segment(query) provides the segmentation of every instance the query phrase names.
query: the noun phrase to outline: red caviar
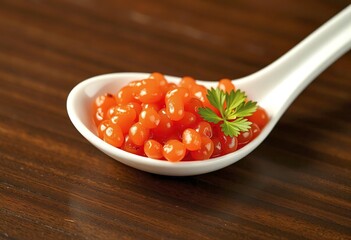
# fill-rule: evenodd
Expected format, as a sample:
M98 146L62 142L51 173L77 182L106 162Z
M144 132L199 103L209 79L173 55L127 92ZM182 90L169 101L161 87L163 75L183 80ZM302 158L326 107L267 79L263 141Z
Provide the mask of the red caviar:
M150 158L157 159L161 159L163 156L163 148L162 144L155 140L151 139L150 139L145 142L144 149L145 154Z
M222 79L219 81L218 88L225 92L229 92L228 93L232 91L233 90L235 90L235 87L231 80L227 79Z
M206 96L207 90L204 86L199 84L191 77L183 77L179 84L168 82L161 73L153 73L148 78L134 81L121 88L115 95L108 93L97 97L93 104L93 119L97 128L98 136L108 143L130 153L155 159L162 159L174 162L194 160L203 160L224 155L233 152L247 144L258 136L269 120L268 114L262 107L258 107L256 111L246 119L253 123L248 131L242 132L236 137L226 136L221 130L218 124L209 123L202 118L198 112L198 108L208 107L219 113L210 103ZM222 91L229 92L236 89L232 81L228 79L220 79L218 86Z
M202 144L201 137L200 133L197 132L193 129L189 128L185 130L184 129L182 136L182 141L186 148L191 151L199 150L201 148Z

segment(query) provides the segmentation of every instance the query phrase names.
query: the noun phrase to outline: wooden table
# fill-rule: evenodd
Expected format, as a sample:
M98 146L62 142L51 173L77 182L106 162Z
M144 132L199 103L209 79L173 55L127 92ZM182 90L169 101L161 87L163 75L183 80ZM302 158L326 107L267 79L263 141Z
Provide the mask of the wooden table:
M257 71L282 55L324 22L348 5L348 1L250 1L150 0L146 1L50 0L0 0L0 239L319 239L351 239L351 56L348 52L317 78L290 107L274 130L263 144L244 159L222 170L194 177L168 177L150 174L126 166L108 157L88 143L71 124L65 106L68 93L78 82L95 75L113 72L159 72L177 76L190 75L198 79L218 80L223 77L238 78Z

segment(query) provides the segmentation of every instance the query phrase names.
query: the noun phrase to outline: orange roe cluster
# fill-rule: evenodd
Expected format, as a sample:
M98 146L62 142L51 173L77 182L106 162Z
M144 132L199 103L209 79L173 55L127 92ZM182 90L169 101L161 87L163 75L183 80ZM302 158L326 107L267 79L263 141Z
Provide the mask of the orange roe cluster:
M223 134L219 125L207 122L198 114L198 109L202 107L208 107L218 112L210 103L207 98L207 88L199 84L191 77L183 77L178 85L167 81L161 73L153 73L146 79L133 81L119 90L115 95L108 93L97 97L93 104L93 117L100 138L111 145L131 153L156 159L167 160L172 162L202 160L220 156L233 152L244 146L257 137L269 120L266 111L260 107L247 119L253 123L247 132L242 132L236 137L230 137ZM236 89L230 79L221 79L217 87L226 92Z

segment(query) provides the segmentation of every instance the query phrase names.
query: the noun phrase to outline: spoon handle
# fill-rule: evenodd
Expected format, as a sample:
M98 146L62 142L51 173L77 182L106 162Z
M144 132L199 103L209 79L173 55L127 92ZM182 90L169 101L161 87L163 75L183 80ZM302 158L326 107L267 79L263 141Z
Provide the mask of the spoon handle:
M248 77L255 80L257 86L253 95L264 106L280 117L292 102L317 76L337 59L351 48L351 4L311 34L283 56L265 68Z

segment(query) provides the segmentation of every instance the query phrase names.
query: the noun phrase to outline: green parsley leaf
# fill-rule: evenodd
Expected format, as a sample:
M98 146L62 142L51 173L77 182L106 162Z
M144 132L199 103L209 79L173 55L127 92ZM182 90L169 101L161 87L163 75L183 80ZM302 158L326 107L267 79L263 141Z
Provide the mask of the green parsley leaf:
M198 110L200 115L205 119L207 120L205 121L211 122L216 124L220 121L222 121L222 118L217 115L212 109L208 108L199 108L199 110Z
M226 94L218 88L214 89L215 88L212 88L207 91L207 97L209 101L215 108L219 109L221 114L222 114L223 106L224 102L226 98Z
M228 136L238 136L242 132L249 131L251 123L245 117L252 115L256 111L257 107L257 103L252 101L245 102L246 100L246 93L240 90L232 91L230 93L226 93L218 88L212 88L207 91L207 97L212 106L219 110L220 116L217 115L211 108L205 107L199 109L199 113L202 117L205 120L216 124L222 122L220 126L223 133Z
M250 116L256 111L257 107L257 102L248 101L248 102L240 104L237 108L235 112L236 117L243 117Z
M228 136L232 137L235 136L237 136L241 133L239 132L244 132L249 130L252 123L250 122L246 119L241 117L242 118L238 118L233 121L225 121L220 125L221 127L222 132L223 132Z
M227 93L226 102L226 112L227 116L229 114L242 103L245 101L246 97L245 93L238 89L239 90L234 91L232 90L228 95Z

